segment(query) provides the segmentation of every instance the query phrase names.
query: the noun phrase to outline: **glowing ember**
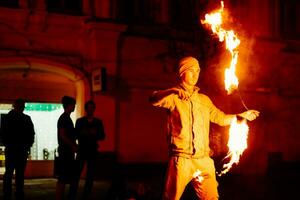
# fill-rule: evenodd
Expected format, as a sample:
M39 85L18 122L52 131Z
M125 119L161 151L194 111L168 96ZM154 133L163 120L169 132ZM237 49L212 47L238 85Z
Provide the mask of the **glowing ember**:
M202 173L198 168L194 174L193 173L193 178L194 178L199 182L201 183L204 179L205 178L201 175Z
M227 145L229 149L229 151L226 157L226 158L230 158L230 161L226 164L223 165L223 169L219 175L221 175L227 173L230 169L234 163L238 164L240 157L244 151L247 147L248 130L249 130L246 120L241 121L243 122L238 122L236 117L232 120L229 132L229 140Z
M206 14L205 16L205 20L201 20L201 23L204 24L210 25L212 32L218 35L220 43L221 41L222 43L225 39L226 49L230 52L231 56L231 62L230 67L228 67L225 71L225 90L226 88L228 94L231 94L233 90L237 89L238 85L239 84L238 79L235 73L237 61L238 59L238 54L237 47L239 46L240 42L240 41L237 36L234 32L233 30L229 30L229 31L222 28L222 15L224 7L224 4L222 0L221 2L221 8L217 10L217 11L210 14Z

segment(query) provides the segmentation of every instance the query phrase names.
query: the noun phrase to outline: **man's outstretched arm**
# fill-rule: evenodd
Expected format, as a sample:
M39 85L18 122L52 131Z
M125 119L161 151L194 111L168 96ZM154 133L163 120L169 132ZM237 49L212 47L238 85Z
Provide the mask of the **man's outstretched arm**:
M259 116L259 111L255 110L249 110L242 113L236 114L226 114L220 110L212 103L210 99L208 99L208 101L210 105L210 120L213 122L218 124L222 126L230 125L234 117L237 116L244 118L250 121L254 120L255 119Z
M184 99L185 100L189 98L190 97L188 93L181 89L174 87L168 89L156 91L150 96L149 101L153 104L162 100L166 97L172 94L174 94L178 95L180 99Z

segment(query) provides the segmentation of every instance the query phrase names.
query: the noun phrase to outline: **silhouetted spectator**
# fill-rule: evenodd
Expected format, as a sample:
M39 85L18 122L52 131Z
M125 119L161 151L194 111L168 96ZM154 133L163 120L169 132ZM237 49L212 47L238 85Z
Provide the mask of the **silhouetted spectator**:
M94 179L94 175L96 164L97 155L99 154L99 141L104 140L105 138L105 134L103 125L102 121L94 116L94 112L96 107L96 105L94 101L91 100L86 102L85 106L86 116L85 116L76 120L76 131L78 135L78 159L79 163L78 180L77 185L81 174L85 164L87 165L86 177L83 194L83 199L87 199L87 198L91 192L93 184Z
M69 115L74 111L76 102L74 98L65 95L62 99L63 109L64 107L64 113L60 117L57 124L58 134L58 158L56 159L55 166L57 179L58 179L56 187L56 199L59 200L64 199L65 184L70 184L69 194L68 195L68 199L75 199L76 193L76 187L75 189L76 183L76 162L75 158L77 150L76 138L76 134L75 130L74 125Z
M15 169L16 199L20 200L24 199L24 174L30 149L34 141L34 134L35 136L34 127L31 118L27 115L23 113L25 106L25 101L22 99L18 99L13 103L13 108L4 118L2 126L2 135L3 143L5 147L5 172L3 180L3 185L4 199L7 200L11 199L12 195L12 183L13 173Z

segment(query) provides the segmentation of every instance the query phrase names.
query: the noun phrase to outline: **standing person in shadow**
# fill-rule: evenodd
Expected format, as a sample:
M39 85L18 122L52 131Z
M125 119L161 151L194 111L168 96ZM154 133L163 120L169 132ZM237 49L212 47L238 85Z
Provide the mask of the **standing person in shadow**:
M63 96L61 103L63 104L64 112L59 118L57 125L58 133L57 137L58 139L58 158L56 158L55 167L55 172L57 177L56 194L56 200L60 200L64 199L65 185L70 184L69 192L68 195L68 199L72 200L76 198L76 168L77 166L75 160L77 149L76 138L76 134L75 130L74 125L69 115L74 111L76 102L74 98L67 96Z
M103 125L102 121L94 116L96 105L94 101L90 100L85 103L85 110L86 114L84 117L77 119L75 128L78 135L78 156L79 166L77 186L79 182L81 173L86 163L86 177L82 199L87 199L91 192L93 185L96 162L99 152L99 142L105 139L105 134Z
M3 143L5 147L5 173L3 179L3 191L5 200L10 200L12 197L12 183L13 173L15 169L16 200L24 200L24 175L28 157L31 147L34 142L34 126L30 117L23 113L25 106L25 101L22 99L18 99L13 103L13 108L5 117L3 121L2 128L2 135Z

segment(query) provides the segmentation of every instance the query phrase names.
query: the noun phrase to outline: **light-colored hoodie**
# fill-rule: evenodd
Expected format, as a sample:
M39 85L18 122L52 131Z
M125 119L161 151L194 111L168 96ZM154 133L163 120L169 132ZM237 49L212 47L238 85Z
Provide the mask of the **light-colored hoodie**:
M223 126L229 125L234 116L226 114L217 108L212 102L209 97L199 92L199 88L196 87L188 100L181 100L177 94L171 94L156 102L151 103L155 106L168 109L168 119L167 123L168 127L168 136L170 155L176 155L188 158L201 158L209 155L210 150L209 145L209 130L210 122ZM185 89L181 86L178 86L179 89Z

